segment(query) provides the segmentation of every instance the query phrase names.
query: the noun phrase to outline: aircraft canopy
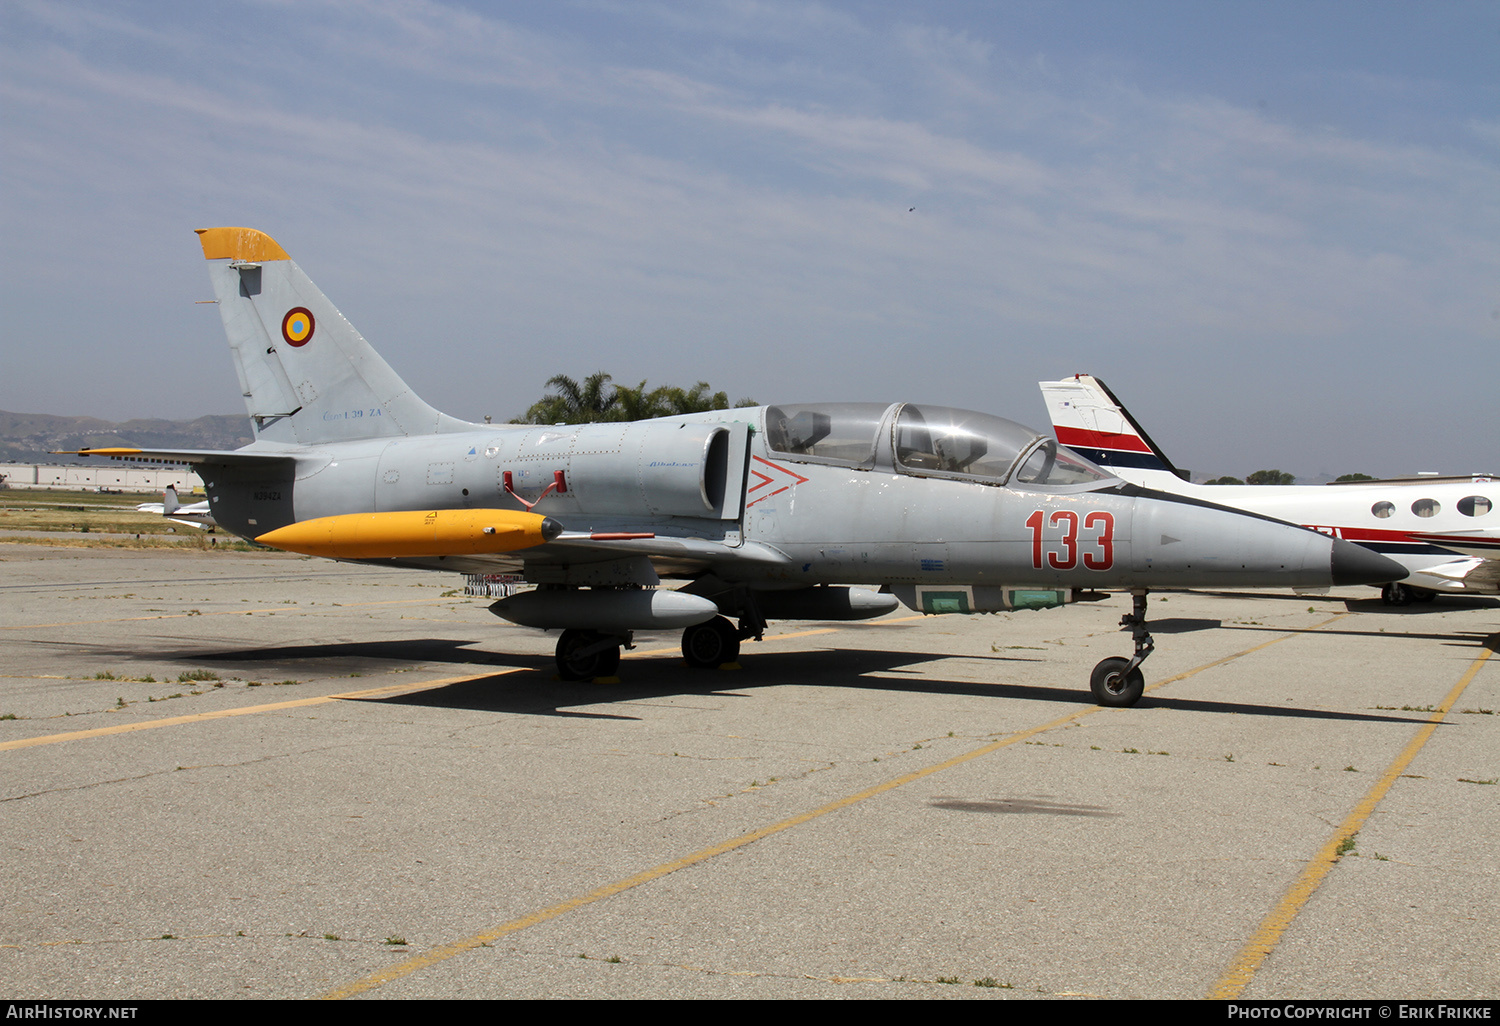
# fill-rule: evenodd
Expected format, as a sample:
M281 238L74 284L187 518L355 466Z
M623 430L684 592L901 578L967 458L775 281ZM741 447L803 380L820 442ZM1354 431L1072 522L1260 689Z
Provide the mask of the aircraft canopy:
M945 407L910 404L825 403L821 404L773 406L766 409L766 438L769 449L795 460L872 467L879 454L899 472L921 476L951 477L995 484L1013 483L1042 486L1084 485L1107 480L1112 476L1043 435L1010 420L976 412ZM885 424L891 447L880 446Z

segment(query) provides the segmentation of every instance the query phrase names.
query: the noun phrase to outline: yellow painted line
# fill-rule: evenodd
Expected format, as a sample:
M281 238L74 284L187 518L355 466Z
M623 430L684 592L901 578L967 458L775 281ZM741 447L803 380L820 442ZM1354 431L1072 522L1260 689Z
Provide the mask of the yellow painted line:
M785 640L836 632L848 628L838 627L836 628L823 628L764 636L759 643ZM914 616L891 619L867 621L851 621L849 627L869 628L924 619L936 614L919 614ZM634 650L624 653L626 658L669 654L680 651L680 648L670 647L650 650Z
M431 688L518 672L529 668L515 667L480 674L410 683L317 697L165 718L10 741L0 743L0 752L157 728L197 723L238 716L264 713L346 700L366 700L422 691Z
M1298 634L1315 632L1337 621L1354 614L1346 612L1337 614L1310 627L1296 629L1295 633L1281 636L1169 678L1164 679L1144 689L1149 692L1258 651Z
M247 715L321 704L341 700L366 700L387 697L402 693L414 693L433 688L533 669L529 667L513 667L480 674L440 679L305 699L174 717L4 742L0 742L0 752L163 727L176 726L242 715ZM765 640L780 640L834 632L836 627L769 636ZM436 599L360 603L365 606L440 601ZM668 653L679 650L674 648L632 653L639 656ZM233 612L201 615L237 615L248 611ZM127 618L128 619L165 619L171 616Z
M882 783L801 814L714 845L503 924L479 934L438 947L323 995L324 999L337 1000L359 995L510 935L710 859L970 761L1106 709L1095 705L1019 732L941 762ZM1277 638L1172 677L1157 686L1179 681L1300 634L1313 631L1349 613L1340 615L1312 627L1298 629ZM804 634L828 633L836 629L821 629Z
M761 643L797 638L813 635L836 632L843 628L825 628L792 633L767 635L763 638ZM645 650L632 650L622 654L628 658L634 658L675 653L681 651L680 647L668 647L659 649Z
M768 637L764 640L785 640L837 632L843 628L821 628L773 635Z
M1237 998L1249 984L1257 970L1278 944L1282 935L1339 860L1338 849L1345 840L1354 836L1432 735L1493 651L1487 647L1474 661L1428 720L1391 764L1383 775L1316 854L1280 902L1264 920L1208 996L1209 999L1230 1000Z
M264 609L219 610L207 612L149 615L81 621L37 624L7 625L0 629L20 630L116 623L198 617L246 615L253 613L308 612L313 608L294 605L283 605ZM388 600L376 602L327 604L323 609L344 608L358 608L397 604L430 604L454 599L429 598L408 600Z
M281 611L290 611L291 607L282 606L277 608L246 610L220 611L205 613L162 614L82 621L16 625L7 626L2 629L14 630L80 626L110 623L121 623L139 621L150 621L204 616L245 615L253 613L271 613Z
M431 950L324 995L325 999L343 999L363 993L514 933L561 916L569 912L642 885L897 788L967 762L1100 710L1100 706L1079 711L986 745L943 762L910 773L798 815L706 848L501 925L493 929Z

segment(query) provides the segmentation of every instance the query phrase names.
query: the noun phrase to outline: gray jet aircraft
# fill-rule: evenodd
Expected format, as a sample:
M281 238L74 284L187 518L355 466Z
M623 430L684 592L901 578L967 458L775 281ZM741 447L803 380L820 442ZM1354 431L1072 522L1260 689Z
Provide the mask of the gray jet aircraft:
M213 519L226 530L269 546L338 559L465 573L519 573L536 588L500 599L492 612L524 626L561 630L555 661L564 680L610 676L636 630L683 629L682 653L691 664L713 668L736 659L741 641L761 637L769 619L850 620L882 615L901 603L925 613L974 613L1053 605L1112 589L1133 592L1134 655L1104 659L1093 671L1090 688L1102 705L1131 705L1144 691L1140 665L1153 648L1145 617L1148 588L1366 585L1402 577L1405 569L1376 553L1281 521L1129 485L1035 431L998 417L940 406L905 403L811 403L728 410L630 423L543 426L474 424L443 414L416 396L270 236L247 228L199 231L256 440L235 451L85 449L115 459L194 464L206 482ZM664 577L687 582L676 590L658 586Z

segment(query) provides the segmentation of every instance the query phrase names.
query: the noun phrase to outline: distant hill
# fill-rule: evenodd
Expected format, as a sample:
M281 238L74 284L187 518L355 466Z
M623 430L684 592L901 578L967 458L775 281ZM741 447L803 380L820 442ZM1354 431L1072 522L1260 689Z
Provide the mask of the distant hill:
M212 415L186 421L159 419L139 419L115 423L96 418L0 412L0 463L55 463L77 462L79 458L48 455L51 451L110 446L134 446L146 448L232 449L245 445L253 440L248 418L244 415Z

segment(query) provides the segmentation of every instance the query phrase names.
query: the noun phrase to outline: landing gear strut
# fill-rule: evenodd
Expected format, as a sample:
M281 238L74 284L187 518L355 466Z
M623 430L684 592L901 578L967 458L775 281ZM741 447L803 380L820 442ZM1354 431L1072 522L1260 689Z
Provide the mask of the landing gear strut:
M1144 689L1144 679L1139 667L1154 649L1154 642L1146 627L1147 589L1133 590L1133 610L1120 620L1121 626L1131 629L1136 652L1132 658L1114 657L1106 658L1096 665L1091 675L1090 686L1096 701L1102 706L1119 707L1133 706L1142 696Z
M621 656L621 646L629 644L630 638L582 629L568 629L563 632L557 644L555 657L560 679L567 681L579 681L612 676L616 673Z

